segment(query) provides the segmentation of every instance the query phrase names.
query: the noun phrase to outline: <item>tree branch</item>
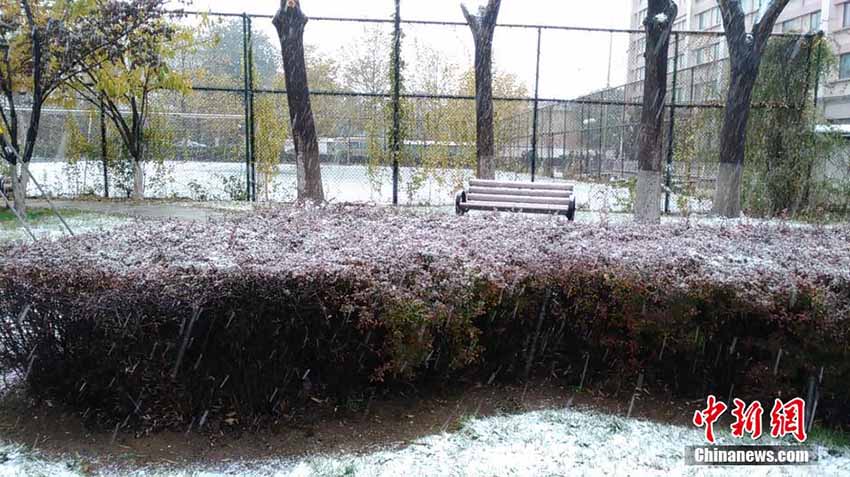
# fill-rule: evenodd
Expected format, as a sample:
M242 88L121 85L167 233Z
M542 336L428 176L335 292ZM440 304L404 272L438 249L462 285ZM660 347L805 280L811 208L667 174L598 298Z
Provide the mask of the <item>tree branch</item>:
M740 0L718 0L721 13L724 29L726 33L727 45L730 51L734 51L746 43L743 37L747 34L745 22L746 15L743 11Z
M500 8L501 0L490 0L488 4L487 9L486 17L484 20L484 24L493 27L495 26Z
M23 153L21 157L24 162L28 162L34 150L37 133L39 127L41 108L43 102L42 89L43 85L42 81L43 69L43 46L41 38L41 33L35 21L34 15L29 0L21 0L21 3L24 8L28 24L31 30L31 37L33 57L33 69L32 73L33 83L33 101L32 110L26 136Z
M771 0L764 14L753 26L753 32L757 46L761 49L765 45L771 34L778 18L790 0Z
M301 9L299 0L281 0L279 9L273 19L273 24L277 30L282 41L288 40L293 35L293 29L303 29L310 19L305 15Z
M100 106L102 103L104 107L104 113L112 122L121 136L125 146L129 149L129 144L131 144L131 131L122 113L115 102L107 95L101 95L99 91L93 86L97 82L90 72L86 72L91 83L80 81L69 82L68 86L83 97L83 99L94 105Z
M6 65L5 75L1 78L2 82L0 85L8 103L9 111L8 121L4 111L3 118L10 135L11 145L15 150L19 150L18 137L18 123L16 105L14 97L14 88L9 50L7 48L4 52L4 61Z
M480 25L478 17L470 14L465 4L461 2L461 8L463 13L466 20L473 32L477 34L478 30L480 29Z

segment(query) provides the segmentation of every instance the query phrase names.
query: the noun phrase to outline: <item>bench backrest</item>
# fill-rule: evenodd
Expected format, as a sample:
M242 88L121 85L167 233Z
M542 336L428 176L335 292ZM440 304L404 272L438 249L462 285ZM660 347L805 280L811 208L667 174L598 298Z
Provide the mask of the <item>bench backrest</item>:
M569 205L573 198L574 191L572 185L561 183L517 182L505 182L486 180L474 179L470 181L470 186L466 198L468 202L509 203L518 203L564 205Z

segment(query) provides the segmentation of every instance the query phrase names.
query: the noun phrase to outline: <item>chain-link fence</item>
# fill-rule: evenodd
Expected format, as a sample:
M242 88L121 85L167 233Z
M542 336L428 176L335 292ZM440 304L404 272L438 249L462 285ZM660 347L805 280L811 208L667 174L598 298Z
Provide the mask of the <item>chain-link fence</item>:
M456 191L475 173L476 155L473 44L469 28L463 23L384 19L312 18L305 32L307 67L318 134L325 196L330 200L411 204L450 204ZM146 163L146 197L209 200L292 201L296 194L296 171L279 45L270 15L184 14L174 20L195 33L195 46L174 56L171 67L192 79L192 91L153 93L148 128L154 132ZM523 25L499 25L495 33L494 103L497 176L504 179L593 181L628 180L636 175L637 132L642 108L644 31ZM724 36L717 33L675 31L671 39L663 155L668 167L668 194L684 186L709 190L716 176L717 146L728 74ZM81 103L75 108L53 108L45 113L32 172L58 196L130 196L133 172L122 165L116 136L107 120L103 132L98 106ZM395 58L400 58L399 119L394 121L392 74ZM390 139L396 133L401 141L401 153L390 154ZM394 55L396 27L401 35L400 55ZM797 41L812 42L814 37L808 34ZM787 107L755 104L754 108Z

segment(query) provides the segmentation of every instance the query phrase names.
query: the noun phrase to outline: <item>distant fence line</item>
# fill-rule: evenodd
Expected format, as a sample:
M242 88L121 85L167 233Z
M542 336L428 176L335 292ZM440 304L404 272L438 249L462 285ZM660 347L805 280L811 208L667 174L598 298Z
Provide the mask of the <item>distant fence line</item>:
M533 96L493 96L497 107L515 104L508 117L498 117L496 127L504 132L497 141L497 154L504 152L496 168L534 180L549 180L555 177L555 171L599 178L608 174L628 178L634 171L634 149L637 121L641 107L642 79L635 78L621 86L600 86L596 92L571 98L542 97L539 92L542 33L548 31L597 33L629 36L627 71L630 77L640 52L632 47L643 34L643 30L526 24L499 24L498 29L519 29L537 32L536 44L537 66ZM208 162L230 162L237 165L233 154L242 156L243 179L226 178L232 199L234 186L245 188L239 199L258 201L258 186L262 180L258 175L257 98L262 96L285 97L286 89L258 85L255 76L254 19L271 20L272 15L185 11L181 15L242 19L242 60L240 80L227 86L198 83L191 88L196 94L209 95L211 104L202 104L203 111L169 111L162 113L184 124L169 124L175 133L186 136L173 142L185 148L181 157L203 157L206 148ZM671 39L671 61L665 123L665 148L668 212L675 171L674 145L678 111L722 109L724 105L719 91L725 60L719 54L700 57L700 61L687 61L707 42L724 38L724 33L674 30ZM332 123L318 134L324 138L349 142L349 150L324 154L323 163L352 164L352 156L363 162L360 150L353 152L351 142L378 136L372 151L386 149L386 137L398 136L404 127L397 115L391 120L381 117L379 107L372 111L331 101L352 101L375 100L391 104L397 99L391 92L361 92L318 88L310 92L319 100L326 101L315 114L331 118ZM475 139L465 128L463 133L429 137L433 132L424 125L435 101L449 105L441 114L456 119L458 123L474 122L474 109L463 105L474 102L475 96L460 94L401 92L397 101L411 101L413 124L405 143L415 170L427 154L439 154L424 149L454 147L452 155L474 155ZM315 22L391 25L395 31L409 25L467 28L465 23L427 20L329 17L310 17ZM397 155L390 164L378 164L394 171L388 178L377 174L375 180L391 180L392 204L399 204L399 191L406 179L397 171L412 164L399 164ZM82 114L89 110L52 108L48 113ZM204 130L206 142L195 141L188 132L193 129ZM367 131L363 123L380 123L376 131ZM106 173L102 188L105 196L111 175ZM785 105L753 104L757 108L785 107ZM238 131L232 125L218 124L223 120L237 121ZM197 125L185 124L187 119L212 123ZM287 152L285 147L280 156L283 166L287 163ZM781 34L786 37L812 37L808 35ZM54 157L60 156L64 146L60 144ZM447 169L463 167L448 163ZM393 54L394 61L400 61L401 55ZM189 155L190 145L198 150ZM224 98L234 103L227 107ZM332 156L347 159L335 161Z

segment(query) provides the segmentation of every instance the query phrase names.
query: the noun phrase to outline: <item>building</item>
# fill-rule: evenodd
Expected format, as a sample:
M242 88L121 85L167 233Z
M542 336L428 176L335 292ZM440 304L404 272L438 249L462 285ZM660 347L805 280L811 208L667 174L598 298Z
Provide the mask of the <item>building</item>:
M850 124L850 0L791 0L776 23L775 33L804 33L822 30L827 36L839 58L838 69L827 78L821 78L820 103L827 121L834 123ZM670 50L671 72L674 60L677 64L676 101L700 102L722 100L725 60L728 55L724 36L683 34L679 38L679 57L675 60L675 45L671 44ZM723 32L722 20L717 0L678 0L679 14L674 26L674 31ZM633 34L629 44L627 99L638 100L641 93L644 76L644 59L645 39L643 34ZM647 0L631 0L630 29L642 30L647 7ZM741 0L747 16L748 26L752 26L759 10L768 0Z

